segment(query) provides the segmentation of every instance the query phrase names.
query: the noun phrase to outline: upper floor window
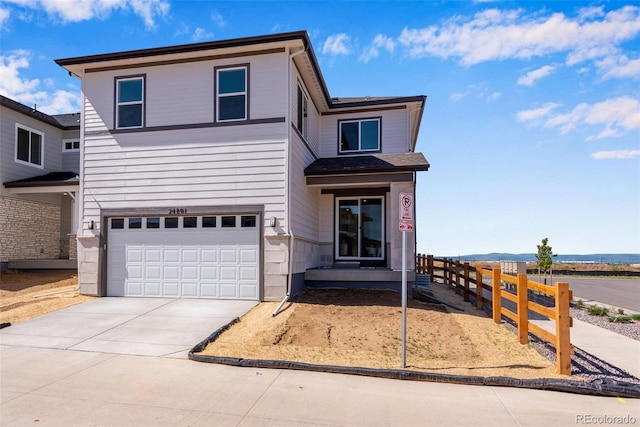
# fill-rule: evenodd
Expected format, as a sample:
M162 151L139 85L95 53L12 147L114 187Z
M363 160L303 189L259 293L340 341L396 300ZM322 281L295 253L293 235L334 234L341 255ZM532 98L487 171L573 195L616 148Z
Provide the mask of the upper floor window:
M79 151L80 145L80 144L79 140L63 140L63 152L70 152Z
M339 122L339 145L341 153L365 151L380 151L380 118L375 119L351 120Z
M144 124L144 76L135 76L134 77L118 78L116 81L116 129L135 128L142 128Z
M43 152L44 134L24 126L16 124L16 131L15 160L18 162L41 168L43 168Z
M216 121L220 122L229 121L248 120L248 66L238 66L234 67L216 68Z
M308 135L308 99L303 91L300 86L298 86L297 93L297 128L300 133L306 141Z

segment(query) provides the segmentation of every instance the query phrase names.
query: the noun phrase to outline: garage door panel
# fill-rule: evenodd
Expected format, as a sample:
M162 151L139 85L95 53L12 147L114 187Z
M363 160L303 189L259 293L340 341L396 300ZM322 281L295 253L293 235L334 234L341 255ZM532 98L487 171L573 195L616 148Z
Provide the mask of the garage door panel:
M183 266L182 269L181 279L186 280L197 280L198 278L198 267L196 266Z
M223 263L230 263L234 264L237 263L238 254L236 249L221 249L220 254L220 262Z
M153 296L158 297L162 296L161 290L162 288L161 284L159 282L155 282L145 281L145 295L148 296Z
M159 228L145 228L148 222L143 216L141 229L128 229L129 221L125 218L125 228L107 229L108 239L107 294L111 296L131 296L240 299L259 300L260 264L260 231L258 227L245 226L238 215L237 227L222 228L219 215L216 227L203 227L202 217L198 217L197 228L184 228L184 219L180 219L178 228L165 229L165 221L161 218Z
M206 298L217 298L218 296L218 287L217 283L205 282L201 282L201 297Z
M215 281L218 277L217 270L218 272L218 267L216 266L203 266L205 267L201 267L200 273L201 272L200 276L201 280L206 281Z
M142 262L143 260L143 249L139 247L130 247L128 248L127 249L127 262Z
M221 283L220 284L220 293L219 297L221 298L232 299L236 299L237 297L238 287L236 282L224 283L225 282Z
M199 297L199 291L198 293L199 286L197 282L187 283L189 282L182 282L182 291L181 293L182 297L186 297L195 298Z
M161 249L149 248L148 248L144 251L145 257L145 262L154 262L158 263L162 261L162 253Z
M209 263L217 263L218 261L218 249L212 248L204 248L202 249L201 250L201 258L202 262Z
M167 262L172 262L176 263L180 261L180 250L177 248L164 248L164 261Z
M178 282L169 282L165 281L164 283L163 281L163 296L168 297L179 297L180 295L180 287Z
M133 296L143 296L143 284L142 282L134 281L128 281L126 284L126 295Z

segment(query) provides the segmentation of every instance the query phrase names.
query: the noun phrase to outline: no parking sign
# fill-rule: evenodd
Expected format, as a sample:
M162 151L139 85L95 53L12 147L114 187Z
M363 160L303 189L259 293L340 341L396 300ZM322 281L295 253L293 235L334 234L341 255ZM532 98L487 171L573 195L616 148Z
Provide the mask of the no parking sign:
M399 231L413 231L413 195L409 193L400 193L400 199L399 210L400 214Z

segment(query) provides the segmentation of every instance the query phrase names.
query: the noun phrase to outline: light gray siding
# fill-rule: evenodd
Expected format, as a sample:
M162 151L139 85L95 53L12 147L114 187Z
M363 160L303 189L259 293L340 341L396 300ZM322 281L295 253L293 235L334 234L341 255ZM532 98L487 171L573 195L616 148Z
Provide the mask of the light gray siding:
M8 182L45 174L55 171L60 171L62 164L61 144L63 131L60 129L2 106L0 117L0 164L0 182ZM16 162L16 123L43 134L43 168ZM1 195L7 193L3 186Z
M357 119L377 117L381 117L381 147L382 153L391 154L410 152L410 115L407 109L399 109L397 110L389 110L330 115L322 116L321 124L320 145L320 157L333 157L338 155L338 121L349 119Z

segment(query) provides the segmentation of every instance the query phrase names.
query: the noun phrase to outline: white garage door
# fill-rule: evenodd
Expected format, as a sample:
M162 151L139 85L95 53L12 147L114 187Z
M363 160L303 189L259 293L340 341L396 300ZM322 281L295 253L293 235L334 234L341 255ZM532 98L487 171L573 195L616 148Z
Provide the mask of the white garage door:
M156 217L128 217L110 218L108 222L108 245L107 296L113 296L201 298L259 300L259 217L255 215L215 215L211 216Z

